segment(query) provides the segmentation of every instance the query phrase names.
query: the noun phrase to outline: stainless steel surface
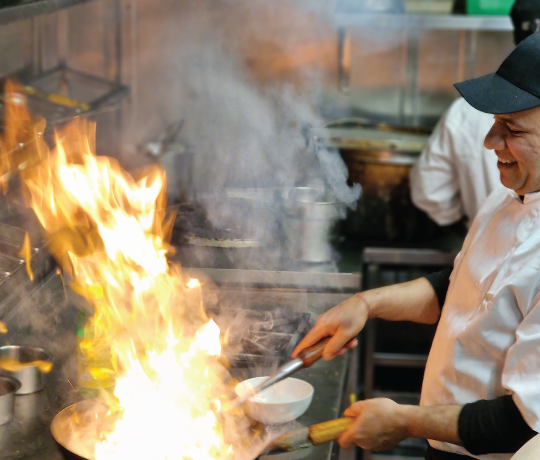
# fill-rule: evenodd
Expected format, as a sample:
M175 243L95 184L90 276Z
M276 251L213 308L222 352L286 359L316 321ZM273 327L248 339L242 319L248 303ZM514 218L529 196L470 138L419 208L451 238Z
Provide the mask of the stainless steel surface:
M351 27L405 29L419 30L424 29L487 31L513 31L513 26L509 16L474 16L442 14L371 14L363 12L357 12L353 10L347 11L338 5L334 14L334 20L338 27Z
M18 381L10 377L4 376L0 376L0 426L9 423L13 418L14 411L15 395L21 385Z
M49 14L55 11L91 1L92 0L37 0L39 1L27 2L20 5L4 7L0 7L0 24L4 24L25 19L44 14Z
M357 400L359 368L359 356L360 352L358 346L349 351L349 364L347 374L347 378L342 399L340 414L343 414L346 409L351 405L351 396L354 395L354 399ZM356 449L339 449L338 460L356 460Z
M201 275L209 278L214 282L218 284L224 284L232 286L254 286L284 288L291 287L289 288L329 291L340 290L356 291L360 289L361 277L360 273L328 273L281 271L247 270L205 268L195 269L191 268L184 268L189 275L196 278Z
M411 367L415 368L418 367L422 368L426 365L427 359L427 355L418 355L399 353L380 353L375 352L373 355L373 364L377 366L402 367Z
M18 395L22 395L31 394L40 391L44 388L44 375L36 365L26 366L20 370L15 372L11 372L0 368L0 375L6 375L19 381L21 385L17 392ZM46 361L50 361L50 354L41 348L15 345L6 346L0 347L0 359L8 357L24 364L39 360Z
M322 128L317 128L312 130L315 141L327 146L329 145L337 148L365 152L379 152L400 153L418 156L424 148L429 138L429 134L417 132L409 132L388 126L383 125L377 126L333 126Z
M319 361L309 368L302 370L296 374L296 378L304 380L312 385L315 389L313 401L307 411L296 421L302 426L308 426L328 420L339 418L347 375L349 355L335 357L332 361ZM285 460L296 460L298 453L305 453L312 460L331 460L337 454L339 447L336 442L312 447L305 450L294 451L282 454L271 455L262 457L266 460L274 459ZM236 370L232 375L240 380L244 380L257 376L252 370ZM269 370L256 370L257 374L266 372Z
M427 249L411 249L389 248L377 248L371 247L365 249L363 253L363 260L365 264L390 265L411 265L434 266L452 266L458 253Z
M52 274L36 291L27 291L20 304L0 303L0 321L9 315L7 340L18 343L28 332L15 326L28 323L28 311L43 318L54 319L45 331L40 328L30 330L30 338L52 350L55 362L44 391L16 398L14 421L0 428L0 459L49 460L62 460L62 455L50 432L50 424L53 418L61 409L79 400L76 382L76 368L73 356L76 345L75 337L77 310L66 296L61 278ZM223 297L229 296L233 305L243 302L257 308L272 308L277 305L293 309L303 304L309 313L314 317L348 297L351 293L359 290L361 276L348 274L330 273L298 273L246 271L235 277L232 270L218 271L212 273L231 281L231 285L220 286L219 291ZM347 376L348 356L341 356L331 361L319 361L309 368L299 372L297 376L315 387L314 401L308 410L297 422L305 426L339 417L344 385ZM315 447L306 451L311 460L331 460L336 444ZM270 374L275 368L260 368L256 369L233 369L233 376L239 380ZM279 460L296 460L298 454L293 452L279 455ZM238 284L245 276L255 284ZM259 281L278 282L275 289L269 289L270 285ZM291 285L291 281L300 283L300 288ZM266 460L278 460L274 455Z

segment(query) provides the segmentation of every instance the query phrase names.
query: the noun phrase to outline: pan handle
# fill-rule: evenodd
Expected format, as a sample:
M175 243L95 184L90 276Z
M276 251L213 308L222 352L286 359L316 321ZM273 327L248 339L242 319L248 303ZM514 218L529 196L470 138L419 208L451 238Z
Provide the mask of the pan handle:
M311 365L321 358L324 349L326 345L330 340L330 337L326 337L321 340L315 344L303 350L298 356L303 362L303 367L306 368L310 367Z

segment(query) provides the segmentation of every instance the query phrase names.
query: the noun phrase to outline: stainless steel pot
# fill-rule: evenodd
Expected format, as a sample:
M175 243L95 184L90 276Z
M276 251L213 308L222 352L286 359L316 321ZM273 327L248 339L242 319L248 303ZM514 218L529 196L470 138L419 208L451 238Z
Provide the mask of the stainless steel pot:
M13 418L14 409L15 397L16 392L20 389L21 385L18 381L10 377L4 376L0 376L0 425L6 424L10 422Z
M44 375L36 365L27 366L16 372L11 372L4 370L0 370L0 374L6 376L11 377L20 382L20 386L17 391L17 395L29 394L37 392L44 388ZM35 347L23 346L17 346L6 346L0 347L0 358L7 357L14 359L22 363L29 363L40 360L45 361L50 361L50 355L44 349Z
M336 220L344 214L344 205L332 199L326 190L307 187L298 187L288 191L285 200L287 215L285 221L286 235L291 257L299 261L313 263L320 263L332 261L332 248L330 244L331 229Z

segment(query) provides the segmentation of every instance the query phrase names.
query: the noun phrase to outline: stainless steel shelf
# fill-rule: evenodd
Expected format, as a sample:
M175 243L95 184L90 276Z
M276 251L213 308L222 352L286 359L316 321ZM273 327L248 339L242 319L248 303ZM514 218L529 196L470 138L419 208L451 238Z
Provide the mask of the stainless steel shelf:
M380 29L384 28L391 29L429 29L452 30L489 31L513 31L513 26L509 16L476 16L441 14L376 14L363 12L342 8L338 5L334 14L334 20L337 26L341 28L375 28Z
M363 260L365 264L380 265L435 266L443 266L452 267L457 253L428 249L385 248L374 248L369 247L364 249L363 254Z
M185 271L194 277L201 276L197 273L203 273L218 284L252 286L269 286L285 288L288 287L293 287L297 289L315 289L328 291L328 290L357 292L360 288L361 284L361 275L353 273L333 273L278 271L254 270L228 269L202 268L198 269L190 268L184 268Z
M93 0L36 0L12 6L0 7L0 24L5 24L25 19L44 14L48 14L58 10L64 9L79 4L87 3Z
M426 355L407 354L395 353L381 353L377 352L373 354L373 361L375 366L396 367L403 367L422 368L426 365L427 359Z

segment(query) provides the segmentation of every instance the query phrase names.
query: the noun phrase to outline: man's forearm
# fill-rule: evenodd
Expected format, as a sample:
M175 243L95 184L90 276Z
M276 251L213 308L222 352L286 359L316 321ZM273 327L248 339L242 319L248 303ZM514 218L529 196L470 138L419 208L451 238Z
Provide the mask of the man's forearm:
M458 422L460 413L462 409L462 405L446 405L426 407L418 406L409 406L403 405L401 409L407 424L409 437L414 438L429 439L443 442L447 442L458 445L462 445L459 435L458 428Z
M422 278L412 281L367 291L357 294L365 303L368 309L370 318L378 318L391 321L409 321L429 324L433 324L438 321L440 314L440 308L436 294L432 286L426 278Z

